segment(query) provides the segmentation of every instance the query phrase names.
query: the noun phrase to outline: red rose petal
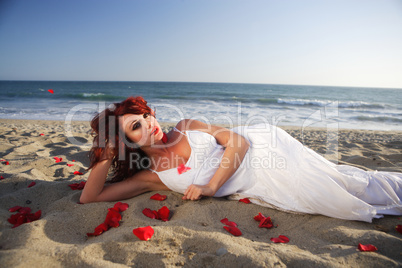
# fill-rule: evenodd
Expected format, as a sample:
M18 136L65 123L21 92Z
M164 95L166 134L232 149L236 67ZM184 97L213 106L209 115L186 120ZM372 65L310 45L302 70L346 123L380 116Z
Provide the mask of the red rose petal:
M396 227L396 231L397 231L402 234L402 225L397 225Z
M82 175L84 174L78 171L74 171L74 175Z
M18 209L18 213L19 212L22 214L27 214L31 213L31 208L27 207L20 207L22 208Z
M104 222L97 227L96 227L94 232L92 233L87 233L87 236L96 236L101 234L106 231L111 227L119 227L122 217L120 213L128 208L128 204L120 202L117 202L114 206L113 208L109 208Z
M288 243L290 241L289 238L285 237L287 236L279 235L279 237L275 238L271 238L270 240L275 243Z
M110 228L104 223L101 224L95 228L94 232L92 233L87 233L87 236L97 236L108 230Z
M358 249L361 251L368 251L370 252L377 251L377 248L373 245L369 244L365 245L359 243L358 245Z
M254 216L254 218L255 220L260 222L263 218L266 218L263 214L259 213L258 215Z
M67 164L68 167L74 166L74 164Z
M117 202L114 206L114 208L118 210L120 212L122 212L128 209L129 205L127 203Z
M235 222L231 221L230 221L226 218L225 218L221 220L221 223L226 224L224 225L230 226L237 227L237 224Z
M5 161L5 165L9 165L10 164L9 161Z
M54 93L53 89L48 89L48 93L49 91L51 94L55 94Z
M30 213L31 211L32 210L28 207L24 207L16 206L14 207L9 209L10 212L13 212L18 211L18 213L11 215L9 219L7 219L9 223L13 224L13 228L15 228L25 223L27 223L38 220L41 216L41 210L39 210L33 214L34 213Z
M34 182L31 182L28 186L28 188L32 187L36 185L36 182L32 181Z
M72 160L72 162L75 162L75 160Z
M153 228L151 226L147 226L145 227L141 227L134 229L133 230L133 234L139 238L141 240L146 241L150 239L153 236L154 232Z
M42 133L38 135L43 136L44 136L44 133Z
M144 215L148 217L153 219L157 219L157 215L155 215L151 209L147 208L145 208L142 212Z
M268 228L268 229L273 227L273 225L272 221L270 217L265 217L267 218L264 218L260 221L259 226L261 228Z
M41 210L39 210L33 214L33 221L38 220L41 216Z
M118 227L119 225L120 220L121 222L122 217L118 210L117 210L113 208L109 208L108 211L106 218L104 223L108 226L111 227Z
M155 194L149 198L153 200L162 201L164 200L168 197L165 195L161 195L158 193Z
M0 176L0 180L4 180L5 178L2 176Z
M169 219L170 210L165 206L164 206L157 211L158 213L159 219L163 221L168 221Z
M86 182L82 181L79 183L75 183L67 185L73 190L82 190L85 186Z
M239 202L242 202L248 204L252 202L247 198L242 198L244 199L240 199Z
M19 211L19 209L23 208L20 206L15 206L11 208L10 207L9 212L14 212Z
M22 214L17 213L17 214L12 215L7 219L9 223L13 224L14 226L17 222L18 217Z
M58 157L54 157L56 163L62 162L63 159Z
M237 227L231 226L223 226L223 228L233 235L236 236L241 236L242 234L242 233Z
M192 168L188 167L187 167L183 164L182 164L178 166L177 169L178 173L181 174L185 172L186 172Z
M162 141L163 143L167 143L168 140L167 135L166 133L163 133Z

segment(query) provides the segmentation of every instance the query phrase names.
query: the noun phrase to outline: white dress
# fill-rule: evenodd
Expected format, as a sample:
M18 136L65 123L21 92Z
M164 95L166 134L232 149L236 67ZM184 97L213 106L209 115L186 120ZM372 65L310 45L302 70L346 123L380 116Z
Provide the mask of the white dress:
M303 145L283 130L270 125L261 124L250 127L238 127L231 130L246 138L251 144L241 165L235 173L216 193L216 197L228 196L235 200L246 197L253 203L282 210L302 213L319 214L342 219L366 221L371 222L372 218L380 217L384 214L397 215L402 215L402 173L369 171L346 165L336 165ZM186 131L186 135L191 148L191 155L185 166L192 168L179 175L176 168L158 172L154 171L168 188L182 194L190 184L207 184L219 166L224 150L211 135L200 131Z

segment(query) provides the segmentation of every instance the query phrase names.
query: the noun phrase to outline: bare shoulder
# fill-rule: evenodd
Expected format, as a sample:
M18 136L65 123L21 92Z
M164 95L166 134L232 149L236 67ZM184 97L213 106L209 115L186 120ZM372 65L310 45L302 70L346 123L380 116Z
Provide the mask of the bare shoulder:
M204 122L192 119L182 119L176 126L176 128L181 131L194 130L196 130L208 133L214 136L218 133L224 131L228 131L228 129L223 127L218 126L211 124L204 123Z

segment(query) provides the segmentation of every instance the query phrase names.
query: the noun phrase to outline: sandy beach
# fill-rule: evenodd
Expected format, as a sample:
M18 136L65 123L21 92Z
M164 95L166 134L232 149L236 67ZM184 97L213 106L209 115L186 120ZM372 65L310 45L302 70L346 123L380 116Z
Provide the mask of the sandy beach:
M154 191L124 201L130 207L121 213L122 219L120 226L95 237L87 237L87 233L93 232L95 227L104 221L108 210L117 202L108 202L78 205L81 190L72 190L68 185L85 181L88 176L87 169L89 162L87 156L91 141L88 122L73 122L72 127L66 129L62 121L9 120L1 119L0 124L0 160L0 176L5 179L0 180L0 267L173 267L177 266L194 267L402 267L402 234L397 232L395 227L402 223L402 217L388 216L369 223L336 219L318 215L293 214L251 204L247 204L222 198L204 198L199 201L183 201L180 194L168 191L158 193L168 195L165 201L149 200ZM367 170L374 170L402 172L402 132L388 132L374 131L309 129L302 131L295 127L283 127L293 136L310 148L341 164L349 164ZM34 212L41 210L41 219L15 227L6 220L13 214L9 210L13 206L29 207ZM170 220L166 222L146 217L142 212L144 208L156 210L166 205L171 211ZM132 234L133 228L152 226L155 232L150 241L142 241ZM236 222L243 235L236 237L227 232L220 221L224 218ZM260 213L271 217L275 227L270 229L258 228L258 223L252 218ZM358 250L358 243L375 245L378 250L374 252L362 252ZM274 243L269 239L283 234L290 239L289 243ZM168 130L173 124L163 124L164 131ZM63 158L57 164L54 157ZM84 175L75 175L76 170ZM37 184L28 188L33 181Z

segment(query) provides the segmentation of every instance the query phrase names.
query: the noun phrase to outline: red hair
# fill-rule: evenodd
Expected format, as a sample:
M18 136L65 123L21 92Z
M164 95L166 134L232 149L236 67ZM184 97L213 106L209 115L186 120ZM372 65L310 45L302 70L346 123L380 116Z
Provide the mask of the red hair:
M93 145L89 153L90 163L89 169L93 168L98 163L103 160L102 157L107 147L112 148L113 156L112 166L114 171L111 181L115 182L123 180L133 175L140 170L139 165L129 165L128 161L131 153L137 153L141 159L147 156L145 154L141 149L128 146L124 143L119 135L121 133L119 129L119 118L126 114L142 114L149 113L154 116L154 112L147 104L143 97L137 96L139 97L130 97L119 103L114 103L113 108L108 108L94 116L90 124L92 129L93 137ZM124 150L123 159L119 159L119 150Z

